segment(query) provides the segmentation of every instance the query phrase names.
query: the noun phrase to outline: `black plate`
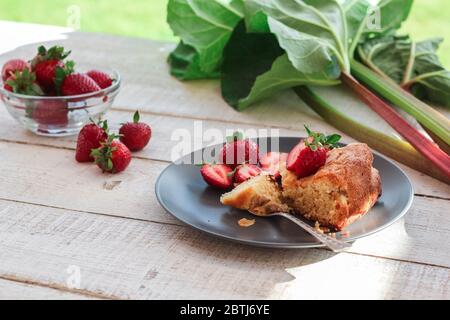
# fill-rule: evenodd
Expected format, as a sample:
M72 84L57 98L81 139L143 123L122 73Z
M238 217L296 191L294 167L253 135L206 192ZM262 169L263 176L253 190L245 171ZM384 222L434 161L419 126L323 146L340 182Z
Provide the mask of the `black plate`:
M222 192L209 187L203 180L200 174L200 168L194 165L180 163L194 163L189 161L194 155L213 149L218 150L221 146L214 146L193 153L168 166L159 176L155 188L157 199L166 210L181 221L197 229L221 238L251 245L284 248L307 248L324 246L289 220L277 217L267 218L256 217L244 211L238 210L222 205L219 200ZM370 235L387 227L402 217L411 206L413 198L413 188L406 174L396 165L381 155L374 153L374 167L378 169L381 176L383 193L377 204L365 216L345 229L350 233L344 240L351 241ZM298 142L300 138L281 137L279 149L283 152L289 152ZM240 218L256 219L256 223L248 228L241 228L237 222ZM270 142L268 147L270 151Z

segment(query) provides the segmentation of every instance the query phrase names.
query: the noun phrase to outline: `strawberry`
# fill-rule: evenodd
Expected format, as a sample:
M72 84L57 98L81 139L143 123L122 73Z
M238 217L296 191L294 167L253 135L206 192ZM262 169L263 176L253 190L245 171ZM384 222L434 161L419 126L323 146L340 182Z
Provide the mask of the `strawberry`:
M107 74L101 71L95 70L91 70L86 73L86 75L93 79L99 86L102 90L111 86L113 82L112 78Z
M102 142L100 147L96 149L92 150L91 155L95 160L95 162L104 172L117 173L124 171L128 166L131 161L131 153L129 149L122 143L120 141L114 140L118 136L114 135L110 135L106 142Z
M61 91L62 95L67 96L77 95L100 91L101 89L91 78L83 74L79 73L74 73L66 76L62 82L61 87Z
M286 163L286 162L288 155L287 153L271 152L269 152L261 157L260 159L260 163L262 170L266 171L272 175L276 178L280 177L280 167L283 162Z
M133 122L129 122L122 125L119 131L120 136L120 140L132 151L138 151L143 149L148 143L151 137L152 132L150 126L144 123L139 122L140 116L138 111L136 111L133 118Z
M204 180L211 186L219 189L226 190L230 189L232 186L232 169L226 165L222 164L204 164L201 169L200 172Z
M81 130L78 136L76 149L76 153L75 157L77 162L93 162L95 158L91 156L92 150L100 147L102 143L106 141L108 137L108 130L107 121L100 121L98 124L92 123L85 125Z
M243 135L239 132L235 132L232 136L227 138L227 142L220 152L222 163L227 165L234 169L239 165L244 163L257 164L259 160L259 148L258 144L251 140L247 139L243 139Z
M4 84L4 89L8 91L13 92L13 88L8 84L8 81L12 81L14 80L13 77L9 77L5 83Z
M4 88L9 91L20 94L35 96L42 96L44 93L40 87L36 82L36 78L35 74L29 71L29 69L25 69L22 71L17 71L7 79L4 85Z
M287 158L287 169L296 173L297 177L302 178L314 174L326 163L327 153L330 149L337 147L337 142L340 140L341 136L334 134L326 137L324 134L311 131L306 125L305 127L309 137L305 140L302 140L299 144L292 149Z
M68 124L68 112L67 103L63 101L59 100L47 99L49 100L36 101L34 104L32 109L28 108L27 110L28 116L35 120L39 124L45 126L51 125L56 126L64 126Z
M1 72L2 80L3 81L5 82L8 78L16 73L16 71L20 71L20 72L26 69L30 70L30 65L26 61L19 59L14 59L8 61L4 64Z
M32 66L33 70L36 74L37 80L39 84L43 87L45 91L50 91L54 90L57 83L57 69L62 69L66 67L66 64L62 61L70 55L70 50L69 52L65 52L63 47L54 46L47 50L43 45L38 48L38 53L36 57L32 60ZM73 71L73 67L74 63L70 62L66 69Z
M239 184L253 177L260 175L262 172L261 168L255 165L249 164L245 164L237 167L237 168L234 175L234 183Z

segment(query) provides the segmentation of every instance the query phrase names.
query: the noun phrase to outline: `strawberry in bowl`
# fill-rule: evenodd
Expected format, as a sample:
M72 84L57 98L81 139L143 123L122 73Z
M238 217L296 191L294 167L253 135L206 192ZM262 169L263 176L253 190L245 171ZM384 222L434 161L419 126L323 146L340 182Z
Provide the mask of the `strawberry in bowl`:
M68 59L71 52L59 46L48 48L40 45L35 56L28 61L18 58L7 61L1 68L2 82L0 89L0 97L10 114L25 128L39 135L52 136L65 136L77 134L83 126L91 120L98 122L111 106L120 89L121 80L117 71L98 68L83 70L78 69L77 64L73 61Z

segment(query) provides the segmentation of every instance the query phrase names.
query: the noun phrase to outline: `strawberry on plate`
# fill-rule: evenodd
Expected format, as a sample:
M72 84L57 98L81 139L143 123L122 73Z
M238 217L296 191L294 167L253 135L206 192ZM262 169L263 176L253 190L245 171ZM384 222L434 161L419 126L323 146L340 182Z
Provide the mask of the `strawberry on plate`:
M72 72L73 72L74 63L72 62L64 64L64 60L70 55L70 51L65 52L63 47L55 46L47 50L43 45L38 48L38 53L31 63L33 71L36 73L37 81L42 87L45 91L50 91L54 90L57 82L57 69L62 69L66 68Z
M226 165L222 164L204 164L201 169L200 172L204 180L211 186L219 189L226 190L230 189L232 186L232 176L233 170Z
M30 66L29 63L21 59L13 59L8 61L3 65L1 73L2 79L4 82L18 71L20 72L26 69L30 70Z
M118 137L115 135L110 135L105 143L104 141L99 148L92 150L91 154L94 159L98 167L104 172L114 173L118 173L123 171L127 168L131 161L132 157L131 152L124 144L117 140L113 140Z
M306 125L305 128L308 134L308 139L300 141L300 143L292 149L288 156L286 166L287 164L287 169L295 173L299 179L316 173L325 163L327 158L327 154L329 150L338 146L337 143L340 139L342 137L336 134L325 136L324 134L311 131Z
M111 86L113 82L113 80L107 73L100 71L96 70L93 70L89 71L85 74L88 76L96 82L101 89L103 89L107 88Z
M81 130L78 136L77 140L76 153L75 157L77 162L93 162L95 158L91 156L92 149L100 148L101 144L107 140L108 136L108 128L107 121L100 121L98 124L92 123L85 125Z
M93 79L84 74L78 73L73 73L66 76L62 82L60 91L63 96L68 96L79 95L94 92L102 90Z
M234 176L234 180L235 184L239 184L244 182L253 177L260 175L262 172L261 168L255 165L249 164L244 164L237 167Z
M249 139L244 139L242 133L236 131L232 136L227 138L227 142L221 150L220 155L222 163L227 165L234 169L239 165L245 163L254 164L258 164L259 158L259 147L257 143Z
M285 153L273 152L268 152L268 153L260 157L260 163L262 170L267 172L274 176L277 179L280 175L280 167L283 163L284 162L285 164L289 154Z

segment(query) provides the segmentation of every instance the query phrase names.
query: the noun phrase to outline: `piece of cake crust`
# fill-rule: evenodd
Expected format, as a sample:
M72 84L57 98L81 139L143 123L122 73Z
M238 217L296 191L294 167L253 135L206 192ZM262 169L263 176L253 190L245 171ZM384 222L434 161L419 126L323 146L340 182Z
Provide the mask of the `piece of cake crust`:
M355 143L342 148L333 149L328 154L326 164L314 175L299 179L296 175L285 168L281 169L283 196L284 200L294 212L320 224L337 230L341 230L369 211L371 207L375 204L381 193L381 179L378 171L372 167L373 155L367 144Z

